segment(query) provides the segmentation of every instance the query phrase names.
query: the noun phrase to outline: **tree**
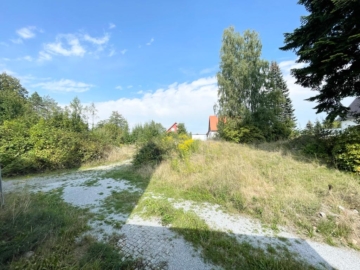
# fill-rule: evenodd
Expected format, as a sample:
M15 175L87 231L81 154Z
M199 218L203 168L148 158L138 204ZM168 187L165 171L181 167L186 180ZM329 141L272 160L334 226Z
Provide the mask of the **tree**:
M309 88L318 92L316 96L310 97L308 101L314 101L318 103L315 107L317 113L324 112L328 113L328 119L333 120L337 115L344 116L348 110L341 102L343 98L350 96L360 96L360 4L360 0L300 0L298 3L304 5L306 9L310 14L301 18L301 26L292 33L285 33L285 46L281 47L282 50L294 50L298 57L297 63L305 63L305 67L292 69L292 74L297 79L296 83Z
M220 136L224 135L223 138L241 142L259 141L264 137L269 141L288 138L295 125L294 111L289 96L289 91L278 66L274 61L270 66L268 62L260 58L262 46L257 33L249 31L245 31L243 37L238 33L234 32L234 28L230 27L224 31L223 38L223 42L220 55L221 56L220 71L217 76L219 88L218 93L218 106L214 106L214 110L218 110L219 117L228 121L219 128L225 128L224 132L220 131ZM254 135L254 141L250 138Z
M261 89L264 84L266 71L268 65L267 61L260 59L262 46L257 33L253 31L246 30L242 36L236 32L233 26L224 30L220 55L221 61L220 66L220 70L217 75L219 91L218 91L219 115L230 117L243 117L249 113L256 111L258 107Z
M183 134L187 135L187 131L184 123L179 123L177 126L177 133L179 134Z
M95 105L92 101L92 103L84 109L90 114L92 121L92 131L94 128L94 121L96 116L97 110Z
M13 119L22 115L25 113L27 100L26 101L27 94L27 90L20 84L19 80L3 72L0 76L0 125L5 120Z

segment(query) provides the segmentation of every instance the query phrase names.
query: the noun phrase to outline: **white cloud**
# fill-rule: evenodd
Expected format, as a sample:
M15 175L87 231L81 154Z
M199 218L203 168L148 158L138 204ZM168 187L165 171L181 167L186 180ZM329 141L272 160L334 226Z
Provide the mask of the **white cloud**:
M53 81L40 83L32 85L34 87L38 87L43 89L46 90L57 92L85 92L89 90L90 88L94 87L94 85L88 84L81 82L76 82L72 80L66 79L62 79L58 81Z
M217 100L217 81L215 77L210 77L197 80L190 83L175 83L170 85L164 89L159 89L151 93L145 93L139 98L124 98L96 103L100 120L107 119L110 115L112 111L117 110L126 118L132 127L138 123L144 123L151 120L162 123L163 126L167 128L175 122L184 122L187 130L196 133L206 133L208 128L208 117L213 114L213 106Z
M32 26L27 26L29 27L24 27L20 29L19 28L16 32L21 38L26 39L34 38L36 34L35 33L36 27Z
M122 86L118 85L120 86L116 86L115 89L122 90Z
M111 49L108 55L110 57L111 57L116 54L116 53L115 49Z
M20 38L16 38L18 39L10 39L10 41L16 44L22 44L23 42L24 41Z
M110 37L109 34L106 33L103 37L96 38L89 36L91 35L85 34L83 37L84 40L96 45L102 45L106 44L109 40Z
M40 51L39 54L38 61L42 62L43 61L50 61L52 58L53 57L49 54L43 51Z
M44 45L45 54L46 53L55 55L72 56L78 56L82 57L86 52L86 51L81 45L79 40L76 36L71 34L66 34L68 35L58 35L56 39L56 42L52 43L48 43ZM64 44L65 45L69 48L64 48ZM65 44L64 43L63 41L65 41Z
M133 88L133 85L128 85L127 88L129 89Z
M121 51L122 52L120 53L124 55L127 51L127 49L125 49Z
M109 29L112 29L116 27L117 26L113 23L109 23Z
M149 46L150 45L154 42L154 38L150 38L152 39L147 43L145 44Z

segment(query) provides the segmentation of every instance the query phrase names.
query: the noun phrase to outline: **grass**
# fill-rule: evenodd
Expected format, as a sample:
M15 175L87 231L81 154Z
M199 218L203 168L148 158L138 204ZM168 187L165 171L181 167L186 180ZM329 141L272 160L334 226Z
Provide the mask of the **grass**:
M177 199L188 199L194 201L216 203L228 211L245 214L259 219L270 228L277 229L279 225L285 225L296 229L301 235L314 238L320 241L328 241L330 237L335 244L347 244L354 238L359 244L360 240L356 232L357 228L360 224L359 216L350 216L338 209L339 204L347 209L360 209L360 184L359 177L354 175L326 167L318 162L297 156L289 151L285 152L281 149L268 144L257 148L245 145L221 142L205 142L200 144L200 149L187 160L183 161L176 156L163 162L156 168L146 167L136 170L129 167L120 173L126 180L128 175L133 179L139 177L150 182L146 191ZM326 230L313 229L321 227L323 222L318 213L324 211L329 214L334 214L336 218L327 220L327 226L340 227L341 233L330 233ZM333 186L332 193L327 192L329 183Z
M122 213L124 214L131 213L134 208L136 205L141 195L139 192L130 192L126 190L124 190L119 192L113 191L112 194L105 199L103 205L108 211L110 213Z
M147 217L152 216L160 217L163 225L169 225L172 230L180 234L196 248L200 249L203 257L208 261L225 269L234 269L235 266L238 269L313 269L312 267L295 259L293 255L286 248L282 247L276 249L269 244L266 251L255 247L246 241L240 242L233 236L227 233L219 232L212 229L201 219L194 212L185 212L181 209L175 209L167 199L158 199L146 198L139 203L137 212Z
M99 160L98 160L93 161L82 164L81 168L83 169L96 166L112 164L116 162L120 162L131 159L135 153L136 149L137 148L133 145L123 145L120 147L111 147L107 152L106 156Z
M128 160L132 158L136 150L135 146L131 145L125 145L121 147L114 147L110 148L107 155L102 159L89 162L83 164L79 167L75 168L61 169L49 171L40 172L25 174L27 175L22 175L10 176L2 180L14 180L12 179L21 180L25 180L34 177L57 176L63 174L70 174L79 171L83 171L96 166L107 165L115 163L122 162Z
M6 193L6 206L0 209L0 269L134 269L139 262L128 260L122 260L123 257L114 246L106 243L101 244L86 236L82 241L74 241L89 229L87 224L92 215L86 210L74 207L62 201L61 196L61 190L56 190L47 194L41 193ZM33 255L28 258L26 256L30 251Z

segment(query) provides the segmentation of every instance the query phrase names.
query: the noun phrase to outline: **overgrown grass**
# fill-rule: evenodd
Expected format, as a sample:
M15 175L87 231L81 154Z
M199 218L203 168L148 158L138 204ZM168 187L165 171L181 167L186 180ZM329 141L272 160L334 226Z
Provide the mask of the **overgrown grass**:
M175 209L167 199L156 199L146 198L138 205L138 211L143 215L160 217L163 225L169 225L172 230L180 234L196 248L201 248L202 256L207 260L226 269L313 269L312 267L300 261L294 259L294 255L290 253L286 247L275 248L269 244L267 251L255 247L246 241L240 242L233 236L229 234L213 230L201 219L194 212L185 212L181 209Z
M333 243L349 244L354 240L359 243L360 239L356 232L360 224L359 215L351 215L344 211L340 211L338 206L342 206L346 209L360 209L360 188L358 176L331 169L316 161L292 155L291 151L284 152L281 148L275 149L270 147L261 149L249 146L222 142L206 142L201 144L199 150L186 161L172 159L162 162L156 169L147 167L135 171L130 168L121 174L139 175L144 179L151 179L147 191L178 199L188 199L196 201L218 203L229 211L242 213L257 218L270 227L276 229L278 225L286 225L296 229L302 235L329 242L329 237ZM336 218L325 221L333 227L341 228L341 233L330 233L326 230L318 230L324 220L318 216L321 211ZM329 192L328 185L332 185L333 189Z
M136 147L133 145L123 145L120 147L109 147L108 152L107 150L105 156L100 159L89 162L82 164L81 168L83 169L100 165L104 165L111 164L116 162L120 162L131 159L134 155L136 151Z
M0 269L113 269L134 269L128 265L136 265L136 262L127 260L123 262L121 254L110 244L100 244L88 237L81 241L76 241L81 235L89 229L88 225L88 221L91 215L87 210L76 208L62 201L61 196L61 190L56 190L48 194L39 193L6 193L6 204L4 208L0 208ZM98 252L95 257L94 251ZM120 263L124 263L119 268Z

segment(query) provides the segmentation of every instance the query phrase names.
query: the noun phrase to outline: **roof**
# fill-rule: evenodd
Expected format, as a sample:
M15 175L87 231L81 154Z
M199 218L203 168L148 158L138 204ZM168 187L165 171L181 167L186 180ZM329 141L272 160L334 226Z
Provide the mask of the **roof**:
M209 119L209 127L208 132L212 131L216 131L218 130L217 126L218 122L218 117L216 116L210 116Z
M360 114L360 99L359 97L357 98L351 103L349 107L349 111L347 115L347 119L352 119L356 117L355 113L356 114Z
M172 128L174 128L174 131L177 131L177 122L176 122L165 132L169 132L173 131Z

